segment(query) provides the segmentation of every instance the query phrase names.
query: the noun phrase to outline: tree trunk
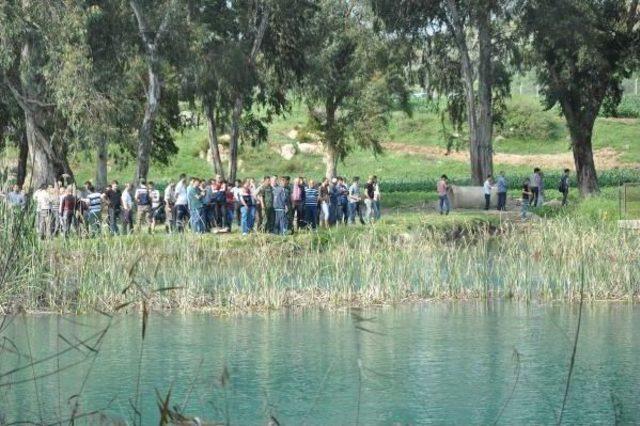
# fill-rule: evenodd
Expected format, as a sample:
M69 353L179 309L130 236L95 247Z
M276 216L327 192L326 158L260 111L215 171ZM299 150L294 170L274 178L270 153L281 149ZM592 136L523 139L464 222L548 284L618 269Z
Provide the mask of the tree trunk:
M133 180L137 184L141 178L146 179L150 168L150 159L155 121L159 107L161 88L159 76L159 65L158 48L164 35L166 34L171 17L178 4L178 0L171 0L167 6L157 30L153 31L149 26L148 20L143 8L137 0L130 0L129 3L138 24L138 29L145 49L148 75L148 84L146 92L146 101L144 118L138 136L139 140L137 154L136 174Z
M146 93L146 99L145 112L141 128L139 129L136 171L133 181L137 184L140 179L147 179L150 166L150 159L153 137L153 131L160 100L160 83L156 67L156 62L155 53L151 53L148 66L148 85ZM150 46L149 49L155 50L155 46Z
M243 107L243 102L242 97L238 96L235 101L232 116L232 128L229 149L229 182L234 182L237 177L237 165L238 149L240 126L240 120Z
M27 39L22 48L20 58L20 88L10 87L12 94L24 112L25 120L25 133L27 142L28 160L32 170L32 186L38 187L44 184L53 184L61 171L56 169L55 164L56 156L49 139L44 133L41 127L43 120L42 114L37 106L30 104L29 100L38 99L37 83L35 74L37 66L33 62L31 40ZM27 8L30 3L25 0L22 4Z
M214 173L223 177L224 178L225 176L221 159L218 141L217 132L217 122L214 109L210 104L205 107L205 112L207 123L208 129L209 145L213 161L213 165Z
M325 173L326 178L330 180L335 177L337 177L337 171L338 155L336 151L334 146L326 143L325 148L325 153L326 175Z
M240 125L240 120L243 107L243 99L241 94L237 93L232 114L232 128L229 151L229 182L235 182L237 175L237 162ZM256 30L256 34L253 43L247 62L247 67L253 67L258 52L261 46L264 35L269 21L270 7L263 3L262 12L262 16L259 24ZM256 21L259 8L255 8L256 17Z
M587 196L595 194L599 191L596 172L593 155L591 132L585 132L579 135L571 135L574 160L577 173L578 187L582 196Z
M97 188L101 190L107 187L108 181L108 170L107 166L108 158L108 142L106 136L100 136L97 143L97 163L95 183Z
M561 107L569 129L572 145L572 149L577 176L578 188L582 196L588 196L597 193L599 190L596 171L593 156L592 139L594 123L598 113L599 107L594 111L585 111L579 108L575 108L568 100L561 100Z
M330 97L325 100L326 121L324 130L325 148L326 177L331 180L333 178L337 176L337 168L338 156L335 132L334 132L336 108L335 103L332 97Z
M21 187L25 184L27 169L27 164L29 152L29 147L26 133L25 131L21 131L19 142L19 151L17 169L16 183Z
M479 13L477 26L478 30L479 46L478 87L477 124L475 139L475 154L471 158L474 179L477 184L481 184L488 176L493 174L493 154L492 145L493 123L492 98L492 84L493 78L491 58L492 58L492 49L489 16L489 10L483 8Z
M45 145L49 145L49 141L42 137L37 130L37 125L36 120L33 114L25 111L25 117L26 135L28 143L28 163L31 169L31 187L38 188L42 185L53 185L56 180L56 173L53 162L47 152Z
M466 99L467 109L467 116L469 131L469 145L471 165L471 177L474 184L481 185L484 180L482 171L478 146L478 122L476 106L476 98L474 89L475 77L467 43L465 29L455 0L447 0L447 7L450 17L450 24L460 54L461 64L461 71Z

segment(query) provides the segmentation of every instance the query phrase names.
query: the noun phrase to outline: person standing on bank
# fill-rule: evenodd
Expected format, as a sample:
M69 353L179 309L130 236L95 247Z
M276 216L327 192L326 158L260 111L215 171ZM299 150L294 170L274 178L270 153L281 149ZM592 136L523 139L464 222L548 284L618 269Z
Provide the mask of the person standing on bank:
M110 186L106 190L103 195L103 199L104 199L107 205L108 217L109 228L111 235L117 235L119 231L117 221L118 216L120 215L121 209L121 202L122 194L118 187L118 182L114 180Z
M497 188L498 202L497 209L500 211L505 211L506 209L507 188L508 186L505 176L505 171L500 171L497 181Z
M149 190L144 179L140 179L140 186L136 190L134 197L137 207L137 221L136 219L138 231L142 229L143 225L149 226L151 221L151 215L150 217L151 207L151 201L150 197Z
M439 211L441 215L448 215L450 211L450 205L449 196L450 186L447 175L443 174L438 182L437 186L437 190L439 201Z
M531 205L535 207L537 205L539 194L539 190L538 183L540 180L540 170L537 166L534 171L529 180L530 188L532 195L531 201Z
M318 219L318 213L319 191L314 180L310 180L305 190L305 199L304 203L305 213L305 222L308 227L315 231L317 229Z
M71 230L71 226L73 225L77 233L78 232L78 228L75 220L75 216L77 207L77 200L74 194L72 186L70 186L66 189L65 193L61 199L60 206L60 214L62 218L62 232L64 237L66 238Z
M169 183L166 187L164 191L165 217L165 225L166 231L170 233L174 231L175 227L175 185L173 181L169 181Z
M148 187L149 185L149 194L151 202L151 208L150 215L151 219L150 232L152 233L155 231L156 225L162 221L164 217L164 208L160 191L156 189L154 183L150 181Z
M361 208L362 200L361 190L359 184L360 177L353 177L353 182L348 190L349 212L349 224L355 224L355 217L357 212L361 224L364 225L365 221L363 217Z
M527 217L527 213L529 209L530 202L533 198L534 194L531 190L530 184L530 180L527 178L524 183L522 189L521 219L525 221Z
M262 232L269 233L274 232L275 220L274 199L272 176L265 176L261 185L257 192L258 203L261 207L262 216L261 229Z
M563 197L562 202L562 206L566 206L569 192L570 183L569 178L570 174L570 170L569 169L565 169L563 174L560 180L559 191L562 193Z
M373 205L374 201L375 185L373 176L370 176L367 181L365 188L364 194L365 210L365 219L367 223L373 223L375 220L374 208Z
M123 233L126 235L133 231L133 199L131 195L131 191L132 185L129 183L127 183L122 193L121 200L123 230Z
M287 215L288 211L288 204L287 199L288 195L285 189L286 185L286 182L284 178L280 178L280 183L273 185L273 206L275 214L275 220L274 233L281 235L286 235L288 227L288 219Z
M50 198L48 193L46 184L42 184L39 189L34 192L33 197L36 203L37 215L37 228L39 237L44 240L49 234L49 222L50 202Z
M245 236L249 234L253 228L255 219L255 200L252 193L251 182L248 178L244 183L240 192L241 212L241 225L242 235Z
M203 206L202 199L204 195L200 187L201 182L199 178L192 178L191 183L187 189L187 194L189 213L191 228L192 232L203 234L205 231L205 220L203 216Z
M101 213L102 211L102 194L96 190L90 182L88 186L89 192L87 195L85 202L87 203L88 209L88 227L91 236L96 236L94 235L100 234L102 221Z
M378 178L375 174L373 177L374 185L374 196L373 200L374 216L375 220L380 220L381 216L381 193Z
M188 185L186 175L184 173L180 175L179 180L175 187L175 224L178 232L183 232L185 228L189 215L187 189Z
M490 207L491 195L492 190L494 182L493 181L492 175L488 175L486 180L485 181L483 186L483 190L485 201L485 210L489 210Z

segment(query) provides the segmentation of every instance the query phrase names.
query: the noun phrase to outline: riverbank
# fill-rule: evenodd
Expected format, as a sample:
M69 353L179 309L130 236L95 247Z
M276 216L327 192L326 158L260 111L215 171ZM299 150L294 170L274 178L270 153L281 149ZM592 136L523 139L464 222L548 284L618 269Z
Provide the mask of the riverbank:
M593 222L562 216L540 221L520 223L494 214L456 212L449 216L426 213L390 214L373 226L342 227L287 237L258 234L243 237L239 235L137 235L113 238L54 240L37 244L33 251L21 258L21 275L6 284L0 296L4 312L33 311L84 313L95 309L106 312L143 309L154 310L195 310L224 314L285 308L362 306L434 299L481 299L554 300L573 301L579 299L583 283L586 300L638 300L640 293L640 240L637 234L621 231L611 222Z

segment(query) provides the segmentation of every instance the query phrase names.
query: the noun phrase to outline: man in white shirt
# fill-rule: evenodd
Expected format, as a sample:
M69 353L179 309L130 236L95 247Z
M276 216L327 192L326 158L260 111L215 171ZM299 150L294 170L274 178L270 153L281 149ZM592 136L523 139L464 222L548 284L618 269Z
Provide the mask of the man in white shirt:
M484 183L483 187L483 191L485 199L485 210L489 210L490 206L491 194L494 184L493 180L492 175L488 175L488 176Z
M187 193L187 180L185 174L181 174L178 182L175 187L175 214L176 228L179 233L183 231L186 223L189 218L188 200Z
M133 208L133 200L131 194L131 184L127 183L122 193L121 200L122 216L123 230L125 235L131 233L133 226L133 216L132 212Z
M50 198L48 193L46 184L42 184L39 189L35 191L33 195L33 199L36 203L37 215L37 226L38 234L41 239L45 239L48 234L49 224Z

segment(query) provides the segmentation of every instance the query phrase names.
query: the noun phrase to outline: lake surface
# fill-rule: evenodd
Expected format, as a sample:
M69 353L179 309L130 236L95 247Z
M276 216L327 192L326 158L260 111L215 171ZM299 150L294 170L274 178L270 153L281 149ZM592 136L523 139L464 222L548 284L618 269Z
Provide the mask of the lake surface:
M141 317L135 314L111 319L101 316L62 317L54 316L13 317L2 329L3 349L0 359L0 410L6 421L54 422L68 417L77 402L80 414L102 409L112 418L132 422L134 405L140 409L143 424L158 424L157 392L164 396L171 390L171 406L181 406L184 413L209 421L228 421L232 424L267 424L271 415L282 424L495 424L555 424L564 393L578 313L577 305L533 305L502 303L436 303L367 310L359 313L371 321L360 322L347 311L331 312L318 311L286 312L219 319L203 314L150 315L141 354ZM640 307L626 304L600 304L585 306L573 377L563 421L573 424L640 423ZM101 341L94 337L79 345L80 341L110 326ZM63 354L31 366L29 359L39 360L62 350ZM83 418L79 423L95 423L96 418ZM14 367L23 369L7 375Z

